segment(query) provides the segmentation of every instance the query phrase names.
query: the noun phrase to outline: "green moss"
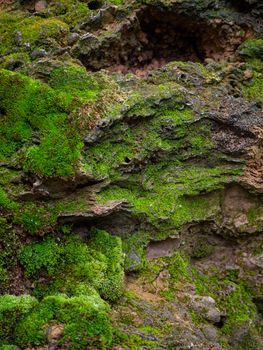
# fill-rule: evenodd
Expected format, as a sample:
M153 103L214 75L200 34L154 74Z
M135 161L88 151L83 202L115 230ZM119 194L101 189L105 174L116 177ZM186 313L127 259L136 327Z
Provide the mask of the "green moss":
M169 263L168 268L171 278L171 282L174 284L184 281L189 281L191 280L190 273L189 261L186 256L184 256L178 252L175 252L171 258L169 258Z
M262 73L258 72L254 72L252 79L247 83L246 84L243 89L243 93L245 97L251 100L257 100L261 102L263 101L263 80Z
M70 127L66 112L60 105L60 98L57 93L46 85L21 75L2 70L1 69L0 74L1 87L0 85L0 96L4 113L2 117L2 125L0 135L0 139L2 146L0 153L0 159L4 160L11 156L23 146L29 143L29 148L25 151L24 169L48 176L54 175L61 176L66 176L74 174L74 168L80 156L80 151L82 147L82 143L79 138L76 128ZM30 145L29 142L32 134L36 132L40 140L40 145Z
M0 207L7 209L13 209L17 208L17 203L16 203L8 198L7 194L6 193L3 189L4 188L0 187Z
M44 40L47 39L55 40L62 45L63 39L69 30L67 24L56 18L43 18L35 16L30 17L26 17L25 14L19 12L7 13L2 10L0 13L1 24L0 28L1 38L0 50L1 54L8 54L13 51L31 51L38 46L44 44ZM15 37L19 35L21 39L16 43Z
M230 274L224 279L219 277L218 271L215 269L209 273L202 274L195 269L193 271L194 281L197 293L201 295L209 295L215 299L219 308L226 314L225 322L222 328L222 334L229 336L232 334L233 329L240 326L244 323L255 319L256 309L255 305L252 301L252 295L248 288L243 283L239 281L236 271Z
M121 244L121 240L108 234L104 231L93 231L92 239L87 242L82 241L79 237L69 236L61 240L53 238L48 238L42 242L31 244L22 248L19 258L27 273L32 278L38 280L39 274L45 271L51 280L49 285L38 283L35 293L39 296L57 292L58 291L74 295L83 285L87 288L91 287L96 289L102 297L108 300L113 301L119 298L123 291L123 258ZM64 276L67 276L66 281Z
M29 276L33 276L42 269L46 269L50 277L58 269L61 262L63 252L61 248L56 241L51 239L47 239L41 244L37 243L32 245L26 246L23 248L20 254L20 260L23 265L26 266L26 270Z
M125 270L128 271L135 271L140 270L146 267L147 263L146 252L147 245L149 241L150 238L148 233L144 232L138 232L136 233L131 235L131 234L126 237L122 237L123 246L123 250L125 255Z
M79 105L82 103L86 103L95 98L100 90L99 82L94 78L94 76L87 72L85 68L72 66L58 68L53 70L49 81L49 85L55 90L61 93L61 96L65 98L65 100L72 102L72 100L77 98L80 100ZM73 102L76 103L76 101Z
M255 306L251 299L251 296L242 285L232 284L233 288L232 292L220 301L221 306L226 310L227 316L226 321L222 329L223 333L227 334L231 334L233 328L241 324L254 318L256 310Z
M238 52L239 54L247 59L261 59L262 61L263 53L263 39L249 39L242 43L238 49Z
M126 199L132 204L138 213L145 213L152 222L160 222L160 218L163 220L168 220L174 225L179 226L186 222L207 218L214 214L219 203L219 199L216 194L210 196L199 196L199 193L210 192L222 187L223 184L228 182L234 175L240 173L240 169L226 168L211 168L191 167L182 169L181 167L160 165L149 166L138 181L140 183L143 181L145 189L139 187L131 189L117 187L113 187L106 189L99 194L99 199L104 202L116 199Z
M53 16L57 16L71 27L73 27L87 19L88 16L93 12L89 10L87 3L83 2L77 2L73 0L54 0L50 6L47 12L48 15Z
M98 346L103 349L112 342L112 331L107 314L109 310L108 305L101 300L99 296L94 293L90 295L85 295L68 298L64 295L49 296L45 298L33 312L23 319L17 326L15 336L16 344L23 347L30 345L40 345L46 343L46 337L43 326L53 319L58 323L63 323L65 326L62 337L60 341L61 345L67 343L71 349L84 349L88 346Z
M250 208L248 211L247 217L250 224L255 226L260 230L263 224L262 221L263 208L259 207L254 207L256 208Z
M108 315L110 309L107 303L103 301L101 297L111 301L117 300L121 296L123 289L123 258L120 239L110 235L104 231L97 230L92 232L92 236L87 243L78 237L70 235L63 238L48 237L41 242L36 242L23 246L20 250L19 259L28 276L36 286L33 292L43 300L39 303L32 297L21 297L10 296L0 297L0 327L0 342L7 345L12 339L18 347L37 346L45 344L47 340L45 330L48 324L64 324L63 334L60 339L60 345L66 344L72 349L84 349L88 346L96 346L103 350L112 343L112 329ZM45 276L43 284L39 280L40 276Z
M210 255L214 252L215 248L212 244L209 244L209 242L205 240L200 240L202 241L198 241L191 254L191 256L197 258L201 258L206 257Z
M7 221L4 217L0 217L0 244L1 248L0 253L0 294L4 293L8 290L9 280L9 276L8 269L16 268L17 262L17 252L20 247L20 240L18 236L17 230L13 229L11 225Z
M37 300L29 295L21 296L3 295L5 296L0 296L0 345L3 345L7 343L12 339L15 328L20 319L24 316L29 313L31 309L37 305Z

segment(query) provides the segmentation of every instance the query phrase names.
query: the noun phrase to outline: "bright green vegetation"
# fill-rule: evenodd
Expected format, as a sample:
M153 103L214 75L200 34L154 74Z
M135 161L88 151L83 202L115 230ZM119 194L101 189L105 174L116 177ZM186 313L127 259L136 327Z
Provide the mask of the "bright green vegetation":
M199 193L210 192L222 187L222 185L241 173L239 169L227 168L223 167L213 168L189 167L182 170L180 166L149 166L147 170L138 179L139 184L143 182L143 186L139 187L127 188L112 186L99 194L99 199L104 202L115 199L127 199L134 207L137 212L147 214L148 218L153 222L160 222L160 218L165 221L169 220L173 225L180 226L186 222L203 218L207 218L216 213L219 203L219 196L215 193L209 196L198 196Z
M64 328L62 337L60 341L61 345L65 343L69 343L71 349L84 349L88 346L98 346L102 349L112 341L112 329L107 315L109 311L109 306L95 293L88 295L82 295L71 297L61 294L46 297L36 308L19 322L16 328L16 343L20 346L26 346L30 344L40 345L46 343L46 337L42 327L53 319L59 324L64 324Z
M245 97L251 100L254 100L263 101L263 74L255 71L252 78L251 82L247 83L244 87L244 91L243 92Z
M54 175L63 176L73 175L74 171L74 167L79 158L82 145L74 128L69 126L65 107L61 98L56 92L45 85L21 75L2 70L1 69L0 76L1 83L0 88L0 95L2 104L1 117L2 121L0 139L2 145L1 150L0 159L5 160L13 155L24 146L24 151L20 157L25 159L23 163L24 169L48 176ZM34 134L39 138L40 144L33 145L30 139Z
M50 284L43 283L38 284L34 293L47 295L59 291L71 295L78 294L80 290L93 288L97 290L103 298L112 301L118 299L122 293L123 285L123 258L120 238L112 236L103 231L94 231L90 240L86 242L82 241L78 236L67 236L63 239L48 238L40 243L35 243L23 247L20 254L20 260L26 271L29 277L37 280L43 271L50 280Z
M109 306L93 291L88 295L80 295L72 297L68 297L64 294L60 294L45 297L41 302L30 296L19 296L21 297L7 295L0 297L0 323L1 327L0 334L0 344L4 345L12 340L17 346L24 347L31 345L43 345L46 341L46 337L44 327L50 322L64 325L63 334L60 341L62 346L65 343L69 343L71 349L84 349L88 346L96 345L103 349L112 342L112 329L110 325L108 316Z
M197 293L201 295L209 295L215 299L219 308L226 313L226 319L222 328L222 334L230 336L234 328L240 326L244 323L254 319L256 313L256 309L255 305L252 301L252 293L235 275L226 277L225 279L218 277L218 270L208 274L202 274L196 270L193 273ZM226 291L223 294L222 291Z
M27 17L23 12L15 12L11 13L0 10L0 32L1 36L0 51L1 54L8 54L12 51L21 51L19 52L27 51L32 52L36 47L43 46L43 41L46 39L58 40L57 44L62 44L64 38L69 32L67 24L56 18L42 18L37 16Z
M122 187L112 185L104 190L98 195L98 199L104 203L109 200L126 199L134 206L135 211L141 214L146 214L151 222L160 224L160 219L178 227L187 222L209 217L215 214L219 205L219 198L216 194L208 197L199 194L209 193L221 188L227 183L235 179L242 174L241 166L231 166L221 165L221 155L214 152L212 158L211 151L213 144L211 137L211 122L205 118L198 119L190 109L184 106L184 97L178 90L177 86L169 84L166 86L160 85L154 88L153 94L144 98L131 96L135 101L131 106L127 113L131 121L136 120L135 125L131 125L121 120L111 127L110 135L107 131L103 138L87 149L85 160L85 169L97 177L108 178L113 181L122 179L132 169L138 169L137 164L144 164L139 170L132 170L132 174ZM152 108L156 103L157 89L165 101L158 107ZM186 165L185 160L190 157L198 159L195 165Z
M238 51L241 56L245 58L245 59L249 64L248 68L253 71L253 75L251 79L247 82L244 85L243 91L244 97L249 99L258 101L263 103L263 39L248 39L239 47Z
M248 39L241 45L240 46L238 50L239 54L247 59L258 59L262 60L263 54L263 39Z
M114 301L120 297L123 291L123 256L120 238L112 236L104 231L94 230L88 241L82 240L79 236L67 235L63 238L48 237L41 242L25 245L20 250L19 258L28 276L36 285L33 294L42 300L38 302L33 296L7 296L0 297L0 344L7 344L14 339L14 343L21 347L41 345L46 342L45 326L56 324L64 324L61 344L69 343L71 349L84 349L88 346L96 345L103 349L112 342L112 328L110 324L108 314L110 310L109 306L103 299ZM44 282L38 281L41 276Z
M12 339L13 333L19 320L25 315L33 308L37 305L38 301L34 298L28 295L18 297L10 295L4 295L0 297L0 345L8 344L8 341Z
M7 268L12 268L16 266L16 258L17 252L20 247L20 241L16 232L4 217L0 217L0 244L1 248L0 253L0 293L5 292L9 282L9 276Z

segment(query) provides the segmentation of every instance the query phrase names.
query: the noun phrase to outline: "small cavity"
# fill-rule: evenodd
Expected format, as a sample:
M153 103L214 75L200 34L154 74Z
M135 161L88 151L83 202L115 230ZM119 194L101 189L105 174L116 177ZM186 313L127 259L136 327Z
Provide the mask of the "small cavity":
M125 73L131 72L137 75L145 75L148 71L159 68L172 61L180 61L205 62L208 58L218 61L231 57L238 46L242 42L235 37L234 41L230 36L234 33L226 25L209 23L195 17L178 14L174 12L165 11L149 6L138 11L136 15L124 24L122 26L120 32L87 54L82 54L79 58L88 69L96 71L105 68L111 71L115 71Z

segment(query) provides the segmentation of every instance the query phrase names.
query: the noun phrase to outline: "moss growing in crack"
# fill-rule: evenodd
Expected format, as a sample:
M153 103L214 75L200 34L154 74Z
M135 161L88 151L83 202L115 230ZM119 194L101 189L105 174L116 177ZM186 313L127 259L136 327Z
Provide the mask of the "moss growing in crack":
M145 213L150 221L160 224L160 220L167 221L179 227L186 222L207 218L215 214L219 205L219 197L216 192L206 196L199 195L200 193L211 192L219 188L240 173L240 169L226 168L211 168L191 167L182 169L176 166L159 165L149 166L143 174L139 183L143 183L143 188L138 186L132 189L116 187L113 186L101 192L98 197L103 203L109 200L120 199L126 199L132 204L138 213Z
M126 271L138 271L145 268L147 264L146 251L147 245L150 239L149 233L143 232L138 232L132 235L128 235L127 237L122 237L123 250L125 255L124 265Z
M125 123L118 123L112 128L111 132L113 136L103 140L91 146L87 149L85 160L85 169L90 172L95 176L108 177L115 179L119 177L121 172L125 171L133 160L138 162L148 158L156 152L178 154L177 159L184 159L188 154L205 156L212 147L210 127L210 123L205 119L195 124L196 118L191 110L183 107L175 99L168 103L163 107L155 109L153 115L150 113L150 117L141 119L135 126L130 126ZM132 115L143 116L142 110L145 106L152 107L145 102L142 106L135 104L136 109L132 108L129 112Z
M0 294L4 293L8 290L9 282L9 269L16 268L17 262L17 252L21 245L20 239L16 231L8 221L4 218L0 216L0 248L1 246L0 255Z
M226 334L232 334L233 328L238 326L243 323L249 321L255 317L256 309L254 304L251 299L251 295L249 293L243 285L233 284L232 282L233 291L226 296L220 300L219 305L226 310L226 320L222 329L222 332ZM228 284L231 285L231 283Z

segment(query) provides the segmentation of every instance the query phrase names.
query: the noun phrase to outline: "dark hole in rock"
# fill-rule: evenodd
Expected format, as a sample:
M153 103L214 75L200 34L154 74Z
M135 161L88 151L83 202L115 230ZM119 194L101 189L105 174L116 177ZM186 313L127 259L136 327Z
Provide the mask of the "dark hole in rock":
M142 76L149 71L160 67L172 61L181 61L204 62L208 57L216 61L231 57L238 46L245 38L237 38L236 34L230 26L219 23L213 23L213 25L197 17L178 14L174 12L162 11L154 7L149 6L137 12L136 16L132 17L127 21L123 22L120 28L116 33L104 40L100 40L95 44L91 50L80 52L79 58L88 69L95 71L106 67L109 71L115 71L125 73L131 72Z
M226 321L226 316L221 316L220 319L220 321L214 324L216 327L221 329L221 327L222 329Z
M94 0L95 1L90 1L88 4L88 8L91 10L96 10L101 8L103 4L103 2L102 1Z
M0 117L2 114L2 116L6 115L6 111L5 108L0 106Z
M230 0L230 5L237 11L243 13L249 13L255 6L255 4L256 2L252 0L253 1L239 0Z

